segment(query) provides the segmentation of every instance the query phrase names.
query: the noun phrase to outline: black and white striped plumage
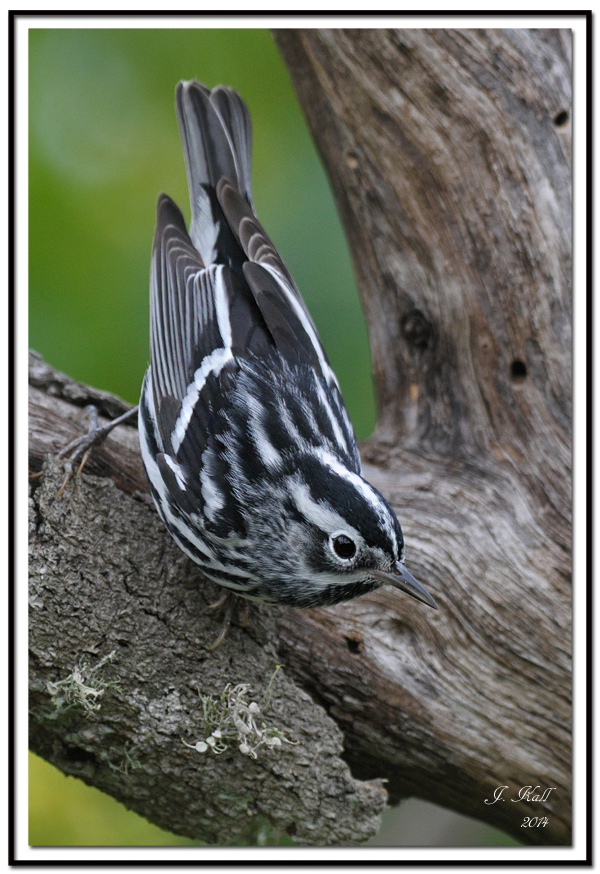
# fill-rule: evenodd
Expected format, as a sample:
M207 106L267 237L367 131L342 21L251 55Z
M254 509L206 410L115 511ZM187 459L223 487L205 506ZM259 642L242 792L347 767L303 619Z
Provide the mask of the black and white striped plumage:
M178 207L164 194L159 197L151 269L151 363L143 383L139 419L142 455L157 509L177 543L202 569L207 577L245 597L305 607L338 603L389 583L434 606L435 602L403 567L404 540L396 516L382 496L361 477L361 466L355 438L338 385L298 289L253 212L251 192L251 123L246 105L235 91L221 86L211 90L193 80L177 85L176 106L185 154L192 209L189 236Z

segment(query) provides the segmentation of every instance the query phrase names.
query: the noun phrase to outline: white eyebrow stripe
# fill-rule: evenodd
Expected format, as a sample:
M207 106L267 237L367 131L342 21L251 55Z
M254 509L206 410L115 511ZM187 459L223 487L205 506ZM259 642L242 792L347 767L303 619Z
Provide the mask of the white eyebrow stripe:
M356 541L357 546L364 544L364 540L357 530L345 519L337 513L325 506L323 502L316 501L312 498L309 488L296 480L292 480L290 485L293 500L300 513L312 524L324 532L330 534L337 531L346 533Z
M398 555L398 544L395 530L390 518L390 514L386 506L382 503L381 498L372 486L360 476L347 468L332 454L320 448L313 450L321 461L335 473L353 484L369 502L375 511L382 526L392 541L394 548L394 553Z
M326 450L318 448L313 451L324 464L340 476L352 483L363 495L378 513L381 513L382 505L378 495L372 487L361 477L344 466L336 457Z

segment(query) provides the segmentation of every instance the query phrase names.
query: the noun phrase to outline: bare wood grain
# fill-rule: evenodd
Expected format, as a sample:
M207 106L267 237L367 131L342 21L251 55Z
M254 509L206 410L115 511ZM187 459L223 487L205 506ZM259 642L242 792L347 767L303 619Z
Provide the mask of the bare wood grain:
M378 411L377 431L362 449L366 477L391 500L404 526L410 570L433 592L441 608L435 615L382 591L342 606L331 616L320 610L284 616L281 633L285 654L344 729L348 758L357 774L386 773L392 798L412 793L505 827L521 840L570 842L571 600L571 125L556 125L560 112L570 113L570 33L544 30L359 30L277 30L276 37L332 185L350 243L370 337ZM484 805L495 786L551 785L548 833L534 836L520 828L523 804ZM364 646L350 670L343 640L351 632L362 635Z

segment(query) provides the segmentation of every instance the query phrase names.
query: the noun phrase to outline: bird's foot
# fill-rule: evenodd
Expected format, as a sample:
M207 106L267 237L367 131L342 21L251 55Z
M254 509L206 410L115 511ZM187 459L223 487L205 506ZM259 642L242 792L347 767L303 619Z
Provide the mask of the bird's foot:
M243 610L242 627L246 627L248 623L248 604L246 600L231 592L226 591L217 601L209 605L207 609L214 610L224 607L224 616L218 636L209 648L210 651L217 649L225 638L230 626L234 611L241 606Z
M83 418L87 420L89 427L86 434L73 440L68 444L57 454L58 458L66 458L64 467L65 471L65 477L56 495L55 500L61 496L74 473L75 466L78 465L75 473L76 477L81 473L90 456L93 449L102 444L113 429L137 413L137 406L103 426L99 426L97 410L94 405L88 405L83 410L77 421Z

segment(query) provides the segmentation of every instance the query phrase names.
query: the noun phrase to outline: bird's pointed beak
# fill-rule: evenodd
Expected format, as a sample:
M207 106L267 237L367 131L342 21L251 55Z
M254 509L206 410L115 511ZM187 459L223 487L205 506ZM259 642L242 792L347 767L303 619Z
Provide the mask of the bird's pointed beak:
M396 564L396 569L392 572L388 572L376 570L369 570L369 575L404 592L414 598L430 606L437 610L437 604L435 600L417 580L411 575L403 564L399 560Z

